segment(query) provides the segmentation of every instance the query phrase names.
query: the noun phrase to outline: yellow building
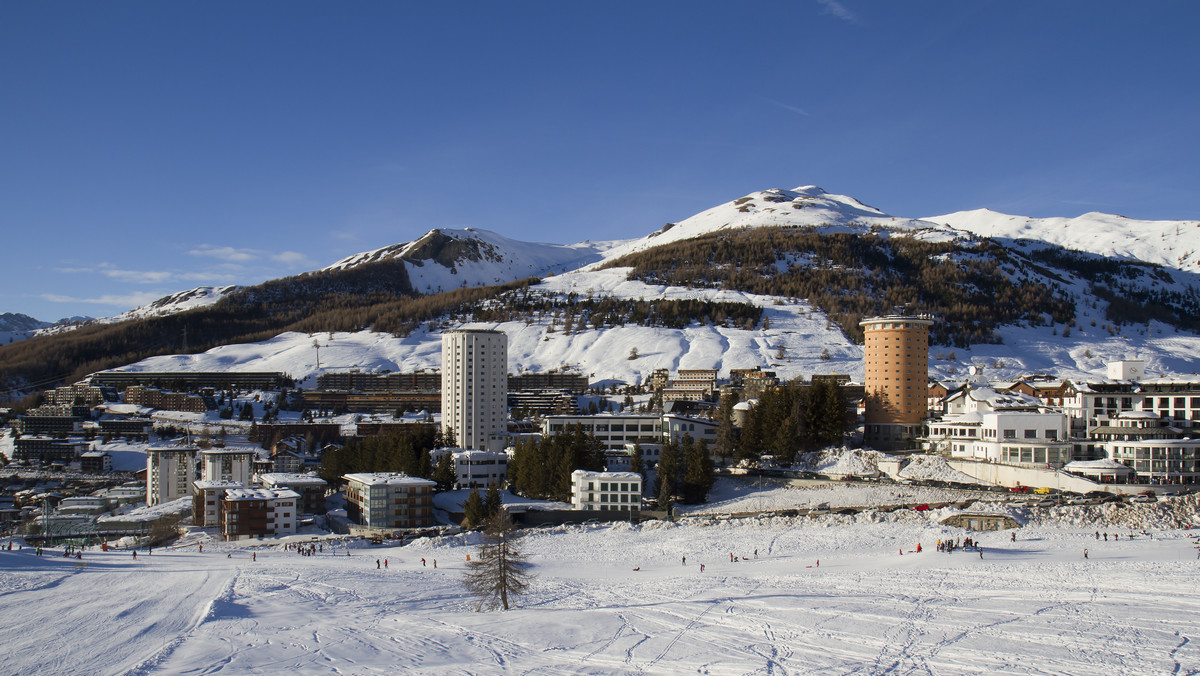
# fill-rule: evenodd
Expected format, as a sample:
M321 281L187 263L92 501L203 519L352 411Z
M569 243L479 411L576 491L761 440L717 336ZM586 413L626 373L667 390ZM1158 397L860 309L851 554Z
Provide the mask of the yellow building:
M864 319L860 324L864 331L865 388L864 445L883 450L897 450L915 447L914 439L921 434L921 423L927 411L928 375L928 334L933 322L930 318L894 315Z

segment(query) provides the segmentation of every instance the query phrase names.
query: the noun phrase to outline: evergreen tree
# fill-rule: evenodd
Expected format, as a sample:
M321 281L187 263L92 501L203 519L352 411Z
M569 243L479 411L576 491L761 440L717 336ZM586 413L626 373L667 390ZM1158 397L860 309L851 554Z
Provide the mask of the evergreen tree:
M484 501L477 490L471 490L466 500L463 505L464 511L464 518L462 524L463 528L473 529L478 527L486 521L487 516Z
M655 493L657 500L657 509L662 510L669 510L673 502L678 480L679 462L679 445L673 438L667 440L663 445L656 468L655 485Z
M701 504L705 502L709 491L715 481L715 472L707 444L703 439L693 444L689 444L690 437L684 439L684 474L682 484L683 501L688 504Z
M717 413L717 421L719 425L716 435L716 453L726 462L732 457L736 450L735 445L735 431L732 413L737 401L733 394L727 394L720 397Z
M503 509L503 502L498 485L494 482L490 482L488 486L486 496L483 504L485 517L490 520Z
M642 450L639 443L635 442L632 454L630 458L630 471L639 474L642 478L643 485L645 485L646 471Z
M442 492L452 490L457 478L455 471L453 455L450 451L445 451L438 460L434 470L434 475L431 479L437 483L436 490Z

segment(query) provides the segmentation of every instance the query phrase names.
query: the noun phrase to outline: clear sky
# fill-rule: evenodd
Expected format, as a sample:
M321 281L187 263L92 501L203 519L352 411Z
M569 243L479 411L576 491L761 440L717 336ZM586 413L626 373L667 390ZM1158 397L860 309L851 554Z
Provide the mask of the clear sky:
M203 285L252 283L322 267L348 254L414 239L433 227L489 229L515 239L558 243L635 237L752 191L814 184L908 218L984 207L1025 216L1073 216L1096 210L1143 219L1200 219L1200 2L807 0L738 2L697 0L354 2L126 1L118 2L0 2L0 312L20 312L51 321L69 315L110 316L170 293Z

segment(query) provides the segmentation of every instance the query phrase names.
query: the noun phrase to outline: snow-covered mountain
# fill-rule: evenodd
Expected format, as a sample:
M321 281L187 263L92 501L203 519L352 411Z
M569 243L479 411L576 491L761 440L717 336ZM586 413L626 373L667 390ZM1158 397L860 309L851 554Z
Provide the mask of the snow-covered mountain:
M2 313L0 317L0 345L10 344L33 336L39 330L51 326L50 323L41 321L27 315L18 313Z
M1200 226L1193 222L1148 222L1091 214L1074 219L1022 219L982 211L917 220L889 215L852 197L828 193L815 186L765 190L721 204L638 239L565 245L519 242L483 229L433 230L418 239L345 258L318 273L340 272L383 261L402 260L415 291L422 293L500 283L533 276L544 278L529 291L547 298L609 298L651 302L661 299L688 299L749 304L761 308L769 323L738 327L726 321L698 322L681 329L621 323L564 330L564 315L539 313L487 325L509 334L509 367L512 372L573 368L597 381L639 382L657 368L765 368L785 378L842 372L861 379L861 350L840 331L835 320L805 300L709 288L698 289L628 280L629 268L600 268L622 255L710 234L759 227L814 228L823 233L871 234L877 238L910 238L941 243L976 242L980 236L997 237L1010 253L991 260L1010 278L1035 281L1076 300L1075 320L1069 325L1048 320L1001 326L994 335L1002 343L931 348L931 372L938 377L953 378L971 365L987 367L990 377L1008 377L1031 372L1050 372L1069 377L1098 377L1109 360L1130 357L1146 359L1149 373L1167 376L1200 372L1200 337L1152 314L1141 320L1115 322L1105 313L1109 302L1094 294L1100 281L1077 268L1025 260L1030 249L1058 246L1168 265L1157 273L1123 269L1122 282L1133 286L1111 290L1144 292L1143 303L1165 294L1186 299L1200 294L1191 242ZM372 332L319 334L321 369L404 370L439 367L441 331L471 320L460 315L426 322L404 337ZM127 368L159 370L279 370L301 379L317 374L313 334L286 333L266 342L218 347L204 354L154 357ZM163 312L213 302L230 288L181 293L146 306ZM817 263L802 256L781 254L780 269ZM968 259L978 255L962 251L953 255Z
M1125 260L1139 260L1192 272L1200 272L1200 221L1153 221L1129 219L1123 216L1093 212L1072 218L1032 218L1005 214L986 209L979 209L931 217L923 220L948 226L984 237L1043 242L1067 248Z
M230 293L242 287L234 285L216 287L206 286L175 293L156 300L146 305L136 308L105 321L118 321L168 315L214 304Z
M565 272L599 260L602 254L614 245L608 242L585 242L569 245L524 242L507 238L487 230L468 228L464 229L434 229L415 240L349 256L324 269L343 270L374 262L396 259L403 260L414 290L421 294L435 293L462 287L491 285L558 272Z
M758 227L815 227L827 232L864 232L874 228L887 228L911 235L941 240L956 237L952 229L927 221L891 216L852 197L828 193L817 186L801 186L791 190L773 189L756 192L711 208L675 223L669 224L645 237L626 241L615 246L605 254L605 259L614 259L627 254L712 233Z

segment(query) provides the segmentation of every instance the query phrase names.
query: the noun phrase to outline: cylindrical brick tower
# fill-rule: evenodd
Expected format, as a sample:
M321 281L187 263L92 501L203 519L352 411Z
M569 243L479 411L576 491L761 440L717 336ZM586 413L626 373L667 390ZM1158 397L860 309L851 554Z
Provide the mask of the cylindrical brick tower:
M927 411L928 355L928 333L934 321L925 317L895 315L869 318L859 323L864 329L865 391L865 424L864 445L883 450L899 450L913 447Z

